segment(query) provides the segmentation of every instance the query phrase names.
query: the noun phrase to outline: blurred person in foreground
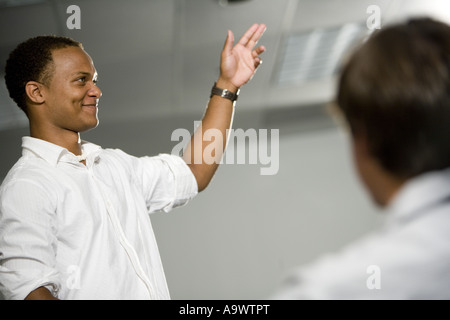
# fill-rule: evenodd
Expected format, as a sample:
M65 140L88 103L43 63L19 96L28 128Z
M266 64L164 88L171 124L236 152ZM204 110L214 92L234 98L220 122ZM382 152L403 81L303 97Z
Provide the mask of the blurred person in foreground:
M450 27L443 23L424 17L413 19L384 28L376 32L350 56L341 73L337 95L337 110L349 130L355 167L360 179L376 204L387 212L385 223L381 229L346 247L338 252L326 255L306 266L293 270L273 296L274 299L450 299Z
M232 34L229 30L221 55L220 74L211 91L211 96L200 127L194 134L182 157L168 154L137 158L116 149L104 149L97 145L81 140L80 133L95 128L98 124L98 103L102 93L97 85L97 72L91 59L80 43L68 38L49 36L32 38L19 45L11 54L7 62L5 80L11 97L26 114L30 125L30 136L22 139L23 155L6 176L0 189L0 294L6 299L128 299L170 299L169 293L157 245L148 214L158 211L167 212L186 203L209 184L220 162L203 159L205 147L217 150L215 156L220 160L227 136L226 131L231 124L239 88L250 80L261 61L259 56L266 48L256 45L265 29L265 25L254 24L235 45ZM203 143L203 132L210 129L219 130L224 138Z

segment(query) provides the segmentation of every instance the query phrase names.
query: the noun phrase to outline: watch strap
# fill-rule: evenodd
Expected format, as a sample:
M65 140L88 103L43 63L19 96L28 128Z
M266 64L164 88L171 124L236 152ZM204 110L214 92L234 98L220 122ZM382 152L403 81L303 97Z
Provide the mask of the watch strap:
M232 92L227 89L222 89L217 87L215 82L213 88L212 86L210 98L214 95L217 95L223 98L225 98L230 100L233 102L234 102L238 99L239 93L240 90L238 89L239 90L235 93Z

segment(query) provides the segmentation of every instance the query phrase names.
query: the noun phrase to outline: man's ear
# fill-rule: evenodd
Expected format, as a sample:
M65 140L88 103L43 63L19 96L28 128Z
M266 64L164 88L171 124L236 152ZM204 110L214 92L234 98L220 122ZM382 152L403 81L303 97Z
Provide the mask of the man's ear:
M360 132L356 133L352 131L352 149L354 164L356 167L357 171L361 177L365 180L366 172L367 174L368 169L372 164L374 162L372 157L370 155L368 143L366 135Z
M37 104L41 104L45 102L44 94L43 91L44 87L41 83L34 81L28 81L25 86L25 90L27 97L32 103Z
M401 186L406 180L397 177L385 169L383 167L377 158L373 156L370 147L369 141L366 134L359 132L356 134L354 133L352 137L353 155L357 172L364 185L377 205L384 207L392 200L394 196Z
M361 133L352 133L352 138L353 146L355 151L358 155L366 157L370 154L369 150L368 143L366 135Z

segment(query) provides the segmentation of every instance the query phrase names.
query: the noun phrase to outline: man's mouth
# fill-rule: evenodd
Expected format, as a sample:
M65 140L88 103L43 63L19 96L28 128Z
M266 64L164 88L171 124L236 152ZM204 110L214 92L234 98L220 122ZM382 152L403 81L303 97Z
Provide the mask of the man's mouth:
M98 106L95 102L94 104L83 104L82 107L84 110L90 113L97 114Z

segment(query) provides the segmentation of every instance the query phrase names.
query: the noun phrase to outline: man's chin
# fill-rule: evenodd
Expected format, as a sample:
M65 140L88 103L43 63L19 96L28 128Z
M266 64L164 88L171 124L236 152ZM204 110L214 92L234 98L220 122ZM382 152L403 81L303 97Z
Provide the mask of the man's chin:
M78 132L86 132L96 128L99 124L99 120L97 119L96 121L89 124L84 125L83 127L79 128Z

